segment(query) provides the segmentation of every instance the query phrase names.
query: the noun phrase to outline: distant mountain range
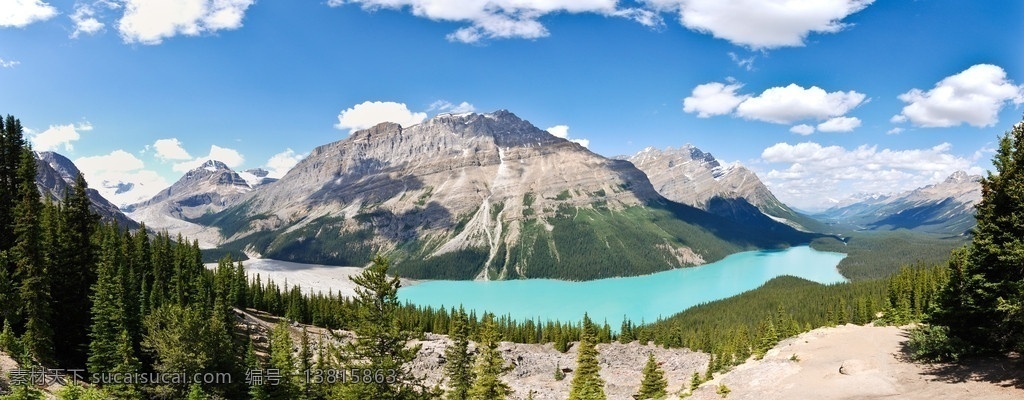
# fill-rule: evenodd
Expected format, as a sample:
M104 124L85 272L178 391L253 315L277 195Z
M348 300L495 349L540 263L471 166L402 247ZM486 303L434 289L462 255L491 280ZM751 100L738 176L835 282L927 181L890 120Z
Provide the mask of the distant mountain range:
M71 160L55 152L37 152L36 157L37 168L36 183L41 194L56 202L62 201L65 194L72 189L75 180L80 171ZM132 229L137 229L140 224L128 217L116 206L103 197L96 189L88 188L87 193L91 203L91 209L99 215L103 220L115 222L119 225Z
M818 219L833 224L844 224L859 230L886 230L905 229L927 233L947 235L966 235L976 223L974 218L975 206L981 199L981 177L958 171L942 182L895 195L863 195L813 216Z
M132 206L130 215L155 227L166 226L202 235L210 245L283 260L346 265L364 265L372 254L382 252L392 257L400 274L415 278L488 279L541 278L586 279L647 273L709 262L740 250L786 246L809 241L813 236L772 218L730 218L666 199L631 162L602 157L575 143L554 136L506 111L483 114L444 114L409 128L385 122L339 141L319 147L278 181L254 186L241 175L216 162L204 164L149 201Z

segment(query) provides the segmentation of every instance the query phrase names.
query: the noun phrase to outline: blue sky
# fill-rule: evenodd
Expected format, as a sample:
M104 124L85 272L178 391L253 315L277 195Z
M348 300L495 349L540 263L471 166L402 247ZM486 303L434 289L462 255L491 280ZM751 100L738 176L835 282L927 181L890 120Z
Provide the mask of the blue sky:
M541 127L586 143L592 151L609 156L690 143L727 162L738 161L753 169L783 201L802 208L820 208L854 193L900 191L935 182L958 169L987 170L996 137L1021 119L1024 87L1023 2L1014 0L968 1L936 0L642 0L326 0L0 0L0 113L17 115L31 132L36 148L55 150L77 161L92 185L122 204L144 197L176 180L184 171L212 155L239 169L263 167L280 174L314 147L346 137L350 130L386 119L410 125L440 112L509 110ZM134 192L114 194L112 186L119 181L136 183Z

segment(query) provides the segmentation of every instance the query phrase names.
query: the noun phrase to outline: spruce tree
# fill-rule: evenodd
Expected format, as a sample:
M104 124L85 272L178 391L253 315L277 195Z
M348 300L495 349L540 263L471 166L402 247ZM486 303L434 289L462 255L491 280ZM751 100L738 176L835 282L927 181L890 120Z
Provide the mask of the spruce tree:
M297 360L297 375L303 377L313 370L313 356L309 333L305 327L303 327L299 347L300 351ZM314 389L306 378L297 379L299 398L303 400L312 398Z
M372 374L379 372L384 375L384 379L374 379L369 383L363 382L345 384L342 389L344 399L372 399L386 400L419 398L430 396L424 389L420 379L411 373L408 368L419 350L419 346L405 347L412 335L402 328L398 316L400 304L396 295L401 283L397 277L389 277L387 273L390 267L390 261L377 255L361 274L350 278L357 285L355 302L356 318L354 329L357 338L346 346L344 356L346 369L368 371Z
M136 373L140 372L142 368L141 364L134 353L133 344L127 331L122 329L117 346L117 354L119 361L115 367L109 372L123 374ZM114 384L106 388L108 392L118 399L125 400L139 400L144 399L139 387L133 383L125 383L121 384Z
M100 234L102 243L100 259L97 266L98 270L98 277L92 292L92 322L90 330L90 338L88 364L88 370L95 372L104 372L111 371L120 361L118 354L118 343L121 332L127 330L125 323L125 311L122 300L124 296L118 275L119 249L119 236L114 228L107 226Z
M21 283L20 291L25 325L23 343L32 356L41 362L46 363L53 360L53 330L50 324L52 320L52 297L50 275L41 250L43 243L43 229L41 222L43 211L39 193L35 183L36 165L35 155L26 147L22 152L18 173L19 184L18 189L19 200L14 210L15 219L14 226L15 243L12 251L14 260Z
M503 382L500 377L507 369L501 354L498 350L499 340L497 324L494 320L493 314L487 313L484 317L480 335L481 339L478 343L479 353L477 357L473 373L474 377L468 398L475 400L499 400L507 398L511 391L507 383Z
M976 207L977 226L973 229L973 239L968 249L954 255L950 262L951 274L949 281L939 296L937 311L930 316L930 323L949 326L949 335L963 343L968 343L988 351L1024 351L1024 267L1024 207L1024 122L1020 122L1000 138L998 148L992 162L996 169L995 173L990 172L982 180L982 200Z
M449 333L452 343L445 351L446 364L444 368L449 388L446 398L450 400L464 400L468 399L470 388L473 382L473 375L472 371L473 359L468 349L469 341L469 327L465 310L460 306L459 310L453 313Z
M585 314L583 319L582 330L577 357L577 367L571 383L569 400L601 400L606 399L603 380L599 375L600 367L598 363L598 352L596 348L596 328L590 318Z
M691 379L689 387L690 391L690 393L692 393L699 388L699 387L703 382L699 373L699 372L695 371L692 376Z
M664 375L664 371L660 367L654 357L653 353L650 353L646 364L643 370L643 376L639 390L635 398L638 399L661 399L667 396L666 387L667 389L667 381Z
M268 369L277 370L281 375L280 383L276 385L267 386L266 390L269 399L276 400L290 400L298 398L298 391L293 378L295 375L295 359L292 352L293 344L290 334L288 325L284 320L275 325L271 333L270 342L270 358L268 364Z
M245 362L249 374L254 374L253 373L261 375L264 370L264 366L257 357L255 350L251 341L250 341L247 346ZM266 382L254 380L249 381L248 395L250 400L270 400L266 391Z
M54 314L54 325L61 326L61 333L55 337L55 350L60 364L70 368L78 368L85 365L89 339L91 305L90 296L92 288L96 281L95 248L93 237L100 217L90 210L91 201L88 197L87 184L83 175L79 172L70 191L66 193L59 209L59 221L55 221L54 239L50 245L60 256L59 260L52 260L51 264L60 269L60 279L53 280Z

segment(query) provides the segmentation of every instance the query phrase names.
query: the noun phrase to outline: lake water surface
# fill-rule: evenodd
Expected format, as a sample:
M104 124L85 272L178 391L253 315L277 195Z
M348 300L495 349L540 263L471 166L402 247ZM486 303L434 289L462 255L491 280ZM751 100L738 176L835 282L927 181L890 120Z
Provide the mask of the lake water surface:
M776 251L752 251L733 254L717 262L701 266L678 269L637 277L613 278L582 282L539 279L500 281L427 281L400 289L398 294L401 301L425 306L448 307L462 305L468 310L489 311L499 315L509 315L517 320L536 319L544 320L579 321L586 311L598 324L606 320L617 331L624 316L637 323L670 316L694 305L733 296L758 287L774 277L790 275L825 284L841 282L846 280L835 267L846 254L816 251L806 245Z

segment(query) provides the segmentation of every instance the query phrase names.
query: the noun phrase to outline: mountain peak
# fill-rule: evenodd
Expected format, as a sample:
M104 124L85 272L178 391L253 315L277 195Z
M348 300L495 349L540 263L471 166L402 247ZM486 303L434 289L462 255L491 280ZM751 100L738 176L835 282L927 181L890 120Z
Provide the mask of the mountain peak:
M193 169L193 171L200 169L204 169L213 172L219 170L230 170L231 168L221 161L211 159L206 161L197 168Z
M965 171L961 170L955 172L945 179L944 183L949 184L960 184L970 182L975 182L980 180L982 176L976 175L970 175Z

